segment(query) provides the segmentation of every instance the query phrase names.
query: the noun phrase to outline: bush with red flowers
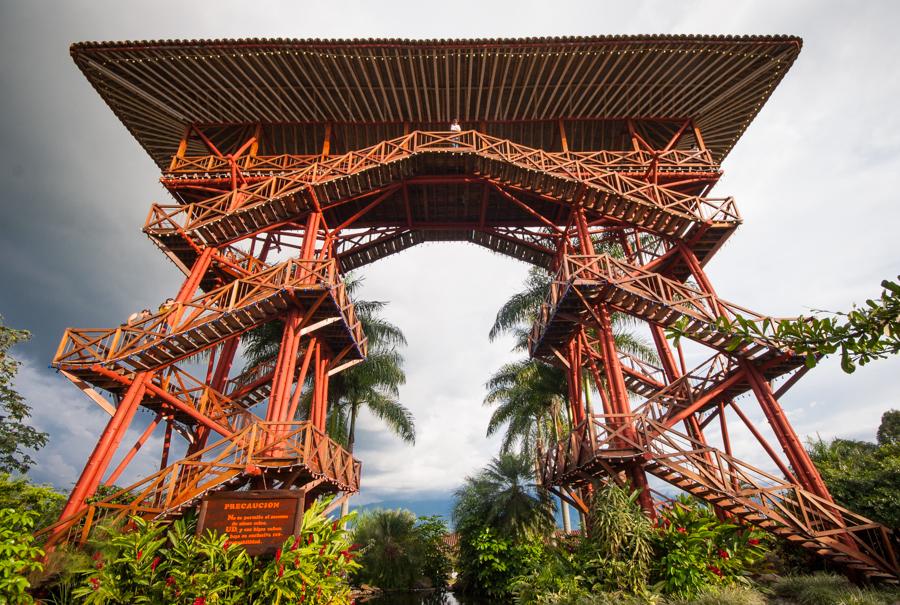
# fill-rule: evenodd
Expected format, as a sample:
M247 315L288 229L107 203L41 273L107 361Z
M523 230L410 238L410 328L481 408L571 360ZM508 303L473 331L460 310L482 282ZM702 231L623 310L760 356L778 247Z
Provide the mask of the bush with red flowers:
M96 551L89 568L82 572L83 582L74 592L79 601L91 605L242 605L299 602L309 605L349 605L351 598L347 575L357 568L348 534L343 528L343 522L335 522L324 515L325 501L311 506L304 514L299 535L288 539L273 557L250 557L241 547L230 543L227 535L209 532L197 537L194 520L180 519L167 527L134 517L131 531L113 533L93 544Z
M657 526L655 545L657 553L654 575L658 580L657 589L664 593L691 599L713 585L743 583L752 569L763 561L765 549L762 533L719 520L708 506L687 497L681 497L663 512Z

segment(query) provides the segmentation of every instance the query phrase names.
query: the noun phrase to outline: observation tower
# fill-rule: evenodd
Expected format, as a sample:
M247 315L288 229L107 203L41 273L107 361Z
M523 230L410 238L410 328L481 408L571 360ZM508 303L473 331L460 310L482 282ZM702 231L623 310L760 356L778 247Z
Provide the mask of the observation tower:
M892 531L836 505L777 401L806 371L803 358L767 339L768 317L720 298L704 269L742 221L732 197L710 197L723 161L800 53L801 39L782 36L610 36L606 37L461 40L194 40L80 43L70 49L77 66L159 168L171 202L152 205L143 231L185 277L179 292L154 315L105 329L67 329L52 364L111 416L57 524L47 528L50 543L83 540L101 518L175 518L213 492L271 487L301 491L306 498L358 491L361 465L326 434L330 378L366 358L366 339L343 285L342 274L427 241L464 241L545 268L556 277L529 338L530 355L563 368L568 377L567 428L542 456L541 483L583 511L591 490L609 481L639 488L642 507L653 516L655 504L647 477L654 476L715 506L720 515L770 531L868 578L895 581L899 573ZM104 499L92 498L101 484L113 485L154 430L165 432L160 471ZM645 324L660 359L659 368L616 349L612 315L626 314ZM239 359L239 342L249 330L277 321L284 325L277 359L249 368ZM761 337L730 347L735 335L718 319L737 315L761 326ZM134 447L121 442L140 406L155 417ZM698 365L665 334L675 325L704 357ZM739 428L755 447L733 452L731 433ZM741 460L759 451L771 460L769 472ZM169 460L169 445L174 439L186 440L186 456ZM743 409L757 405L769 426L757 428ZM450 120L459 117L463 130L450 133ZM188 372L202 352L204 370Z

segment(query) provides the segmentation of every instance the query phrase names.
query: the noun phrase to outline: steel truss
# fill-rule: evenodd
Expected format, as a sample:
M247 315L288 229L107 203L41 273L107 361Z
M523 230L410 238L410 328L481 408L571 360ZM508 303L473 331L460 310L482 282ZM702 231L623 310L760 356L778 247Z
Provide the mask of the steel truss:
M713 504L719 512L792 540L870 578L897 579L898 567L891 531L836 505L776 400L806 371L802 359L763 336L731 348L732 336L717 319L741 316L768 328L772 319L725 301L716 294L703 267L742 221L733 200L705 197L720 174L695 127L699 149L676 149L678 138L691 123L687 120L664 148L654 149L632 128L633 151L570 152L548 152L472 131L458 133L415 131L361 150L330 156L327 138L320 156L257 155L257 133L225 155L193 125L161 181L184 204L152 206L144 231L187 277L174 302L147 319L106 330L67 330L53 364L112 415L58 522L48 530L52 542L84 539L98 519L132 514L171 519L210 491L266 484L303 489L310 495L358 490L359 464L324 434L329 377L365 358L365 341L339 274L426 241L467 241L551 270L557 276L529 339L532 354L566 369L571 432L549 447L541 463L542 482L584 510L592 487L611 481L636 487L647 514L655 514L648 473ZM87 504L99 484L118 477L156 426L165 424L167 445L174 431L189 439L188 456L171 464L165 446L159 472L106 499ZM277 320L285 325L277 359L231 374L239 337L249 329ZM623 312L647 324L659 354L659 368L616 350L611 316ZM731 449L728 417L737 417L778 469L781 478L741 461ZM111 461L139 405L157 414L151 426L111 473ZM679 346L673 350L663 330L674 325L713 354L690 370ZM771 445L734 400L752 393L778 442ZM209 355L206 377L194 377L181 366L202 351ZM185 156L189 135L206 140L208 156ZM313 384L310 410L298 410L303 383ZM616 254L596 252L595 241L613 242ZM296 257L273 265L267 259L280 250ZM717 427L721 447L709 443L709 425ZM597 412L590 402L592 390L601 396ZM769 383L779 377L786 380L775 393ZM114 406L94 389L112 394ZM264 416L253 410L267 402ZM208 446L212 432L222 439Z

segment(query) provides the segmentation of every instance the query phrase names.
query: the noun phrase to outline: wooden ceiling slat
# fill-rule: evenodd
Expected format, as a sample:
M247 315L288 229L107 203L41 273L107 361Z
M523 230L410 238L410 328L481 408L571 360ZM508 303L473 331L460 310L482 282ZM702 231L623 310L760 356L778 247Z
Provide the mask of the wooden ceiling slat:
M271 69L284 83L284 91L298 91L296 96L307 110L308 114L299 114L302 115L315 116L322 120L324 115L321 106L320 91L312 85L303 65L298 58L296 53L291 54L278 56L277 61L272 63Z
M591 119L596 133L572 134L572 140L609 136L596 120L627 118L694 118L718 161L727 154L796 58L802 41L787 37L644 36L547 39L418 41L400 40L331 41L267 40L85 43L72 46L73 57L94 86L157 163L164 166L176 148L185 122L208 124L271 123L270 136L274 140L276 127L285 129L283 138L307 139L327 121L343 124L344 145L363 140L377 132L396 132L400 123L440 125L458 115L471 127L485 121L527 120L509 131L527 140L552 144L553 121Z
M553 115L549 107L558 107L558 101L554 102L559 92L561 84L567 81L566 77L570 69L575 63L576 54L572 53L560 53L551 73L548 77L548 85L545 89L545 94L550 93L543 105L541 112L536 104L534 112L530 117L537 118L541 115ZM560 74L554 78L556 71L562 63L562 68Z
M361 84L356 74L357 73L352 64L349 56L345 55L342 57L345 69L337 69L338 74L348 90L351 90L351 84L347 79L346 74L350 74L357 89L361 89ZM355 115L364 115L367 111L370 120L374 121L369 104L362 104L367 106L365 108L361 107L355 96L350 96L351 100L355 109Z

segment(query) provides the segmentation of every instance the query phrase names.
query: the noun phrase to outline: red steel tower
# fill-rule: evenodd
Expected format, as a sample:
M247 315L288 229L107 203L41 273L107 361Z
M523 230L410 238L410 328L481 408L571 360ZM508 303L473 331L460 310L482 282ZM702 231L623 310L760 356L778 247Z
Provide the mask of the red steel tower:
M782 536L870 578L897 579L898 567L892 532L835 504L777 400L806 372L803 359L763 336L736 346L720 318L742 317L766 327L769 318L720 299L703 268L742 221L732 198L710 198L722 162L798 55L802 41L793 37L616 36L610 37L500 40L243 40L82 43L71 47L76 64L157 165L174 204L152 206L143 231L186 276L182 288L157 313L111 329L67 329L52 363L111 415L50 539L82 539L99 518L135 514L164 519L177 515L211 491L261 486L305 490L307 497L358 490L360 465L325 434L330 377L366 358L366 340L342 285L341 274L426 241L467 241L544 268L556 277L530 339L530 354L566 370L569 431L542 458L542 483L583 511L592 488L611 481L638 487L647 514L654 514L650 474L712 504L723 514ZM166 434L160 471L106 499L89 500L101 483L114 483L158 425ZM242 334L275 320L284 325L278 358L253 368L235 362ZM617 350L612 315L627 314L644 323L660 359L660 368ZM744 430L777 470L770 472L742 461L732 449L734 430ZM135 446L116 455L139 406L156 416ZM677 325L695 349L709 351L698 365L667 337L665 329ZM168 461L169 442L176 437L188 440L186 457ZM754 426L745 405L759 406L769 428ZM198 353L206 353L204 373L185 369ZM300 404L305 383L312 392L308 409ZM464 124L461 132L448 131L455 116Z

